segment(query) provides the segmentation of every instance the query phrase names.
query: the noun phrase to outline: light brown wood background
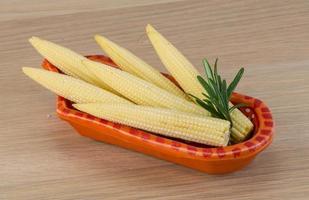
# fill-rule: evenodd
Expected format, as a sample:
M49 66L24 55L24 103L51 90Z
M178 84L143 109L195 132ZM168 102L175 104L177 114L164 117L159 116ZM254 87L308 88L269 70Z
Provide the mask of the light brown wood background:
M21 0L7 1L1 0L0 8L0 199L88 199L240 199L308 199L309 193L309 81L309 2L305 0L261 0L222 1L162 0L151 1L135 0L105 1L93 0L64 1L34 0ZM229 80L240 66L246 67L245 76L237 91L265 100L272 109L276 122L276 136L273 144L245 169L236 173L218 176L212 176L137 153L81 137L66 123L57 118L55 112L55 96L24 76L20 70L22 66L39 67L42 58L32 49L26 39L34 35L62 44L84 54L102 54L92 38L93 34L100 33L107 36L136 53L158 68L164 70L145 36L144 28L147 23L151 23L170 39L201 70L201 59L207 57L211 60L220 57L220 70Z

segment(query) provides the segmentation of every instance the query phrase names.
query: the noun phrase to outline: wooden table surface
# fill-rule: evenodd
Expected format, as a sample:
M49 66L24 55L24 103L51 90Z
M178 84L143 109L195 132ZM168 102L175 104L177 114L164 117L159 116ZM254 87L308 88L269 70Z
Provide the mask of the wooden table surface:
M305 0L286 1L276 0L266 0L218 1L164 0L148 1L138 0L102 1L98 0L60 1L34 0L24 1L20 0L8 1L1 0L0 5L0 169L0 199L63 199L223 199L308 199L309 193L309 83L309 2ZM47 39L71 48L83 54L102 54L92 36L97 33L105 35L134 52L161 70L163 68L145 35L144 27L147 23L151 23L179 48L201 70L201 59L206 57L213 61L216 57L220 57L220 67L222 74L230 80L238 68L243 65L246 69L245 76L238 89L239 92L263 99L272 109L276 123L276 134L273 144L256 158L254 162L241 171L231 174L216 176L206 174L114 146L93 141L80 136L66 123L58 119L55 112L55 96L23 75L21 71L22 66L40 67L41 58L29 44L27 39L34 35Z

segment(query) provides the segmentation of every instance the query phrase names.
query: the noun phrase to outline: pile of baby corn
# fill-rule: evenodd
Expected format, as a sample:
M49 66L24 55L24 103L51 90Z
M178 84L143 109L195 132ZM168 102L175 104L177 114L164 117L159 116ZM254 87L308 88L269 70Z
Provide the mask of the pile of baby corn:
M187 94L191 94L197 97L204 98L203 94L204 90L197 79L199 73L194 67L172 44L150 25L147 25L146 30L148 36L162 63L179 84L181 89L150 65L126 49L116 44L105 37L96 34L95 40L109 57L118 65L120 69L90 60L79 54L57 44L33 36L29 41L41 55L63 72L63 74L35 68L24 67L23 72L38 83L57 94L73 102L76 109L104 119L162 135L214 146L224 146L228 145L231 133L234 140L239 142L244 140L254 127L251 121L236 108L231 114L233 124L232 128L229 121L211 117L210 113L195 103Z

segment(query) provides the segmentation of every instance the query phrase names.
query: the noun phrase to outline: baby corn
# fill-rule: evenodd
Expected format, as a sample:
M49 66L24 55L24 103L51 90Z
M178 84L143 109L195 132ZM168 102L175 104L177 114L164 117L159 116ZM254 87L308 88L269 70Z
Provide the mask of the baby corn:
M160 73L160 72L132 53L126 49L118 45L104 37L96 34L95 39L100 46L108 55L121 69L141 78L149 82L150 82L159 87L166 90L171 93L178 96L189 99L187 95L179 88L167 78Z
M204 88L198 83L197 77L199 73L189 61L168 41L150 25L148 24L146 28L147 34L150 40L160 59L166 68L176 80L180 85L183 90L187 93L195 96L200 98L204 98L201 92Z
M174 110L163 108L156 108L147 106L115 104L100 104L97 103L93 104L74 104L73 106L77 109L95 116L101 118L118 123L156 133L163 135L195 142L216 146L227 146L229 139L229 132L230 124L228 121L206 117L202 117Z
M209 116L210 114L209 112L199 106L180 97L174 95L146 81L124 71L96 62L88 60L84 60L83 62L85 65L97 78L128 99L136 103L136 104L153 106L156 107L162 107L174 109L186 112Z
M24 73L32 79L40 84L46 88L52 91L58 95L70 100L76 103L110 103L133 104L131 102L116 95L107 91L92 85L81 80L73 77L57 73L35 68L23 67L22 69Z
M104 83L100 83L92 76L89 73L82 63L81 61L87 58L69 49L46 40L41 39L37 37L33 37L29 39L29 40L32 45L41 55L58 68L63 72L74 77L79 78L107 90L115 92Z
M162 62L168 70L173 76L184 90L184 91L197 97L201 99L205 98L202 94L204 90L200 83L198 82L197 77L200 74L189 61L185 58L183 54L178 51L173 45L150 25L147 25L146 30L149 38L151 42ZM250 132L253 128L252 122L237 109L236 109L231 112L231 114L233 125L232 131L233 137L240 141L246 138L246 137Z
M234 136L234 139L240 142L246 139L251 131L253 130L253 123L238 109L234 109L231 113L231 117L233 125L231 131Z

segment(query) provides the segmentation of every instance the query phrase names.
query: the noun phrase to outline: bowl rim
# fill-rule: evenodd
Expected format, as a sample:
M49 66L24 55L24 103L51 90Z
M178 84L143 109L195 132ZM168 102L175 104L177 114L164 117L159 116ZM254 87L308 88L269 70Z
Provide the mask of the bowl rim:
M274 131L274 121L270 110L264 102L256 98L234 92L232 96L231 100L235 102L241 102L245 103L252 108L258 121L258 126L254 135L249 139L243 142L225 147L198 147L177 141L154 134L153 133L118 124L102 119L93 116L86 113L84 113L73 108L70 101L60 96L57 99L57 112L60 117L76 119L94 123L100 126L109 126L113 128L128 132L134 137L138 137L143 140L150 142L155 145L162 145L163 143L176 151L185 153L189 155L193 155L198 159L206 159L209 161L237 159L241 159L254 156L270 145L273 139ZM85 57L117 68L117 66L111 59L103 55L90 55ZM42 63L42 67L48 70L60 73L60 71L45 58Z

